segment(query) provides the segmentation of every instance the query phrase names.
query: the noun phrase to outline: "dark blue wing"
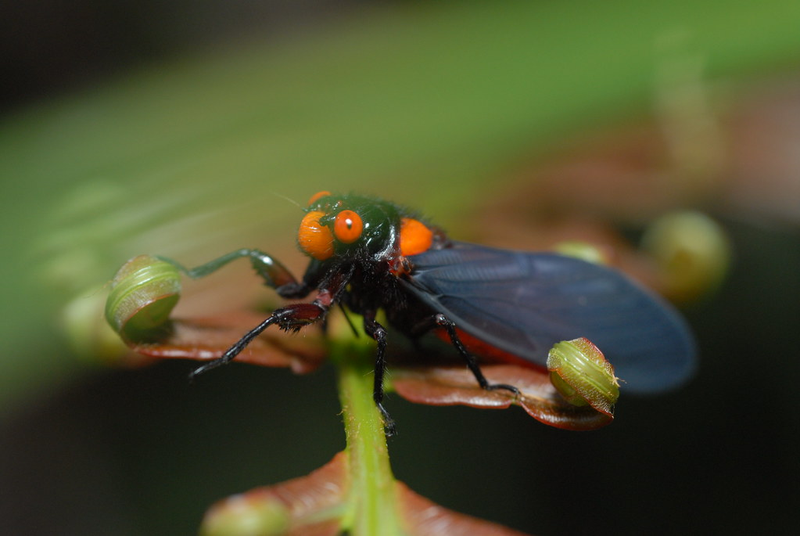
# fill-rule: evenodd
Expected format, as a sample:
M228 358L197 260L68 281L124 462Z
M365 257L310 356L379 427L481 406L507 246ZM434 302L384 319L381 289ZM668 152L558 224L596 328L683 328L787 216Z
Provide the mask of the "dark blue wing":
M681 317L670 305L613 269L557 254L518 252L455 242L451 248L423 253L409 258L413 265L412 276L405 284L420 299L455 322L459 329L502 350L542 365L546 363L548 349L558 341L586 337L596 344L614 366L617 376L624 381L623 387L630 392L656 392L675 387L689 377L694 367L695 349L693 338Z

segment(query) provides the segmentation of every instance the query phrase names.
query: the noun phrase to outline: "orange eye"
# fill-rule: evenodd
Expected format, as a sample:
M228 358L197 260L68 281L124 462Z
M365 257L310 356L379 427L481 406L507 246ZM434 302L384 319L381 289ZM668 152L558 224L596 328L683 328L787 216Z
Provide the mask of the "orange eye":
M319 219L325 215L322 211L313 211L306 214L301 223L298 233L298 243L300 247L305 253L314 258L321 261L326 259L332 256L334 252L333 243L333 237L329 228L320 224Z
M403 256L415 255L425 252L431 247L433 240L433 234L431 230L418 220L407 218L402 218L401 222L400 237L399 243L400 247L400 251Z
M334 226L334 234L338 240L346 244L352 243L359 239L363 230L363 222L360 216L352 210L343 210L336 215Z
M329 196L332 195L331 192L327 191L319 191L310 198L307 206L309 206L313 204L318 200L323 197Z

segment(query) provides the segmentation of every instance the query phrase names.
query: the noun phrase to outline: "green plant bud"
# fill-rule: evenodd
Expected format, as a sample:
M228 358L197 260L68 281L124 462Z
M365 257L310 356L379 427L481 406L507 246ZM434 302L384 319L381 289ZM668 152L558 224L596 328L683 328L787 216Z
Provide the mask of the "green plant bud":
M604 253L597 247L587 242L579 241L564 241L555 245L554 250L560 254L580 259L589 262L602 265L607 264L608 261Z
M695 300L716 289L724 278L730 265L731 254L729 241L725 232L714 220L699 212L680 212L663 216L649 226L642 240L642 248L653 257L665 274L666 292L672 299L683 302Z
M612 366L605 358L603 354L592 342L585 338L580 338L569 341L563 341L555 344L548 354L547 367L551 374L551 381L560 394L570 403L577 406L589 405L596 410L613 417L613 408L619 396L619 385Z
M288 533L290 525L290 513L286 507L277 500L259 501L251 501L241 498L240 500L232 499L225 501L224 507L212 508L206 516L200 528L200 536L276 536Z
M180 273L177 267L159 258L147 255L141 255L130 260L122 266L113 279L110 293L106 302L105 317L114 330L126 338L132 339L145 334L166 324L170 314L179 299L181 288Z
M123 356L129 353L128 348L103 318L106 297L101 286L97 286L80 293L64 307L61 317L61 323L70 346L78 356L89 361L110 364L119 362Z

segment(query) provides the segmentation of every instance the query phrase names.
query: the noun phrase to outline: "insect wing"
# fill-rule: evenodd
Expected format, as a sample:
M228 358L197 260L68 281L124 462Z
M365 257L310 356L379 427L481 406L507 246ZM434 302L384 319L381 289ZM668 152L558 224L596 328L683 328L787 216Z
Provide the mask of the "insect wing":
M629 392L658 392L677 386L691 375L694 365L695 349L693 337L679 314L667 303L611 268L556 254L518 252L456 242L450 248L426 252L409 258L413 265L412 277L405 283L409 290L438 313L446 314L463 331L499 349L545 366L548 350L557 342L584 336L596 344L610 361Z

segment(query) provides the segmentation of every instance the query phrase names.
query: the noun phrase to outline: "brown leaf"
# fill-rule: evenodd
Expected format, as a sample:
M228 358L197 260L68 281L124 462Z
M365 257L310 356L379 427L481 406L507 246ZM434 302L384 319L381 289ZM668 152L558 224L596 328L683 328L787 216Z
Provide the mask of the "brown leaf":
M521 406L527 413L543 423L559 428L575 430L592 430L609 424L613 417L603 415L588 407L577 407L570 404L557 392L550 382L549 373L541 369L515 364L488 364L481 367L491 383L511 384L520 389L522 396L518 399L506 390L488 391L481 389L470 372L462 367L438 366L392 366L392 388L409 401L429 405L465 405L477 408L503 409L513 404ZM198 319L175 319L153 340L128 342L134 352L159 359L181 358L206 361L218 358L245 333L264 319L263 315L241 312L236 314ZM319 329L305 328L298 334L288 334L278 330L268 331L253 340L243 352L236 357L236 361L270 367L288 367L298 374L311 372L320 366L327 356L325 342Z
M524 534L500 525L449 510L436 504L412 491L402 482L395 482L399 501L403 513L402 518L405 523L409 536L438 536L442 535L455 536L524 536Z
M341 451L327 464L306 476L297 478L272 486L257 488L243 494L233 496L218 502L209 509L203 521L201 533L220 533L220 526L235 526L243 518L256 515L260 512L267 512L266 516L257 520L273 529L272 534L280 533L289 536L335 536L339 533L347 492L346 483L347 455ZM275 531L276 526L285 530Z
M558 428L576 430L589 430L599 428L610 423L614 418L600 413L587 406L580 407L569 404L554 388L546 371L520 365L504 364L500 365L483 365L482 370L490 383L511 384L521 391L520 398L505 390L486 391L479 386L471 372L463 367L419 367L394 369L392 373L392 387L401 396L412 402L431 405L465 405L478 408L504 409L513 404L521 406L529 415L544 423Z
M233 529L246 526L252 531L254 521L261 533L271 529L270 534L282 534L286 536L333 536L340 533L342 519L346 514L348 497L347 474L348 460L346 452L339 452L328 464L306 476L272 486L257 488L248 492L227 498L213 505L204 516L201 534L239 533ZM404 533L408 536L436 536L444 534L451 536L524 536L523 534L500 525L448 510L413 492L402 482L394 481L398 512Z

